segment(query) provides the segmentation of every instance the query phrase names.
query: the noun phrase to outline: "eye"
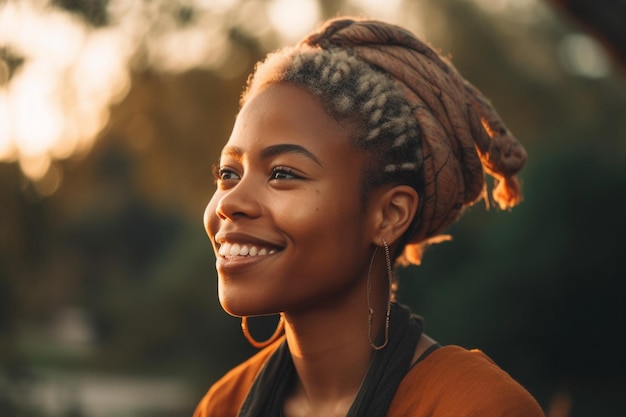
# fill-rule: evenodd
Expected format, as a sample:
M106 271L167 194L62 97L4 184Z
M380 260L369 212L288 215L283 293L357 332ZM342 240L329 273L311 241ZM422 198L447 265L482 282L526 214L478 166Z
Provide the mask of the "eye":
M239 175L232 168L226 167L220 167L213 165L213 175L216 182L234 180L240 179Z
M303 177L294 169L282 166L278 166L273 168L270 176L270 180L283 180L302 179Z

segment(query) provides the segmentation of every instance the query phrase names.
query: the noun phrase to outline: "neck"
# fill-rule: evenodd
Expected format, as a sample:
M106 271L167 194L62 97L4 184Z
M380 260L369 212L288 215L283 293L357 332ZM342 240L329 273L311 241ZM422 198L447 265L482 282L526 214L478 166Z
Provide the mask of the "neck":
M291 396L294 405L312 410L333 409L340 415L345 415L356 395L366 374L373 352L368 336L368 314L366 282L363 288L354 292L355 296L312 311L301 313L293 313L285 312L287 340L298 377L298 382ZM384 326L387 303L387 287L376 284L373 288L371 301L374 311L373 338Z

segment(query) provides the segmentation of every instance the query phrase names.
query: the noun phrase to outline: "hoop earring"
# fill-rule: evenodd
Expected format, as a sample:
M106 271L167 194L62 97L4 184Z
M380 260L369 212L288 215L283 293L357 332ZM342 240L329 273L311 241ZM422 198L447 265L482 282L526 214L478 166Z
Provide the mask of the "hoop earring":
M376 246L370 262L368 273L367 284L368 321L368 336L371 347L375 350L381 350L387 346L389 339L390 312L391 308L392 286L393 275L390 254L388 245L384 238L382 240L384 248L386 262L388 283L388 290L387 307L385 323L385 335L384 342L380 345L376 345L372 337L372 332L374 311L371 305L371 274L373 263L378 247Z
M279 338L285 327L283 314L280 314L280 318L275 331L272 336L266 340L260 342L254 339L250 333L248 327L247 316L242 316L241 326L243 333L245 337L252 346L260 349L268 346L272 343Z

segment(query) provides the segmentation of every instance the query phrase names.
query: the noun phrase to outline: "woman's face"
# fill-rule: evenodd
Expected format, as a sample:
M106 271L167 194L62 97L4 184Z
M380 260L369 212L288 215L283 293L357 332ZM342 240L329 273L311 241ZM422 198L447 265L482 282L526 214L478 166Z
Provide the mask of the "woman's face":
M340 123L326 113L319 100L300 87L284 83L269 86L250 98L240 111L229 139L221 154L216 191L206 209L204 217L205 227L215 249L220 302L226 311L234 315L252 315L304 311L340 302L353 293L366 275L371 248L366 227L368 212L361 199L360 177L365 157L350 144L351 126L347 123Z

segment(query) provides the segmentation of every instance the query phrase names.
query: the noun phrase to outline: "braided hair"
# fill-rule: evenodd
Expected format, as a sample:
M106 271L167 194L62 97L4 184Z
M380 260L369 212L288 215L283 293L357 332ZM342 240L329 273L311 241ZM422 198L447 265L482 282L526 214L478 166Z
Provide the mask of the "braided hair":
M396 255L401 263L420 263L423 249L426 245L447 239L441 232L459 217L463 210L481 197L486 198L484 175L489 172L499 184L494 191L494 199L503 208L512 207L522 199L519 184L514 176L523 165L526 155L524 149L509 133L488 100L473 86L463 79L453 66L405 29L379 21L346 19L338 19L329 21L294 47L285 48L270 54L255 69L242 96L241 104L269 84L286 82L301 86L320 100L329 114L337 120L355 122L357 127L352 144L368 156L362 177L363 195L366 199L369 191L382 184L403 184L413 186L420 198L420 204L412 224L401 239Z
M335 119L356 121L357 129L353 143L356 147L365 151L370 157L363 173L363 194L365 198L370 190L385 183L409 184L419 191L422 181L422 167L421 142L418 124L398 85L385 73L372 67L363 61L343 50L286 48L268 56L266 60L258 66L242 97L242 103L257 90L270 83L289 82L303 87L321 100L326 111Z

